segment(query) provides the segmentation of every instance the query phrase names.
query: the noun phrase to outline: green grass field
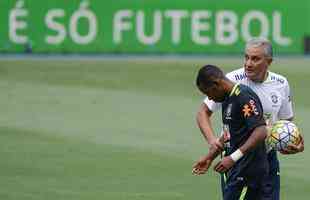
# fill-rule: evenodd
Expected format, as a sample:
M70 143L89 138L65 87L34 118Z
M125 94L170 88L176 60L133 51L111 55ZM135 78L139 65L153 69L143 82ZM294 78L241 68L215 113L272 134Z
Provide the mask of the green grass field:
M191 166L196 159L207 152L207 146L195 124L195 114L203 98L195 88L194 81L197 70L202 64L211 63L223 66L226 72L242 65L242 58L220 58L182 59L115 59L78 61L70 60L36 60L0 61L0 97L1 101L0 130L0 199L7 200L115 200L171 200L220 199L219 175L212 171L202 177L191 176ZM272 70L288 76L294 96L296 120L304 135L306 147L304 154L281 156L282 200L308 200L310 195L310 179L309 170L310 160L308 144L310 128L309 118L310 108L309 78L310 76L309 59L301 58L278 58L272 66ZM220 130L219 116L214 120L216 131Z

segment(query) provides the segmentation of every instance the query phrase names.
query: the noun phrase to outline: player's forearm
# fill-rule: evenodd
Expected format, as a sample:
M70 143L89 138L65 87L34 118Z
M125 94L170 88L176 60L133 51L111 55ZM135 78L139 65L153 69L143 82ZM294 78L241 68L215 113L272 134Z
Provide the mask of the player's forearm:
M197 117L197 123L200 130L202 134L206 140L209 144L214 140L216 139L215 135L213 134L213 130L210 123L210 119L209 118L203 119L204 118Z
M206 157L208 160L212 160L212 161L223 151L218 149L217 150L213 148L210 148L208 153Z
M253 133L251 135L248 139L239 149L243 154L245 154L250 151L250 150L254 148L259 144L265 141L265 139L267 136L267 131L266 126L262 125L264 126L260 126L254 129Z
M212 125L211 127L211 122L210 118L212 113L207 107L207 106L203 104L200 108L198 112L197 113L196 119L198 127L199 127L202 134L209 144L216 138L213 132Z

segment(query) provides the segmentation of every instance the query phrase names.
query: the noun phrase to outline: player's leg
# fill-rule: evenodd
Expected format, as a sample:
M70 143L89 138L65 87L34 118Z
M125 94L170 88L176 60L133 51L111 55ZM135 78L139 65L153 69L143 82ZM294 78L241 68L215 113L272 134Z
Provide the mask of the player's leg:
M270 189L269 194L268 192L266 196L266 182L265 184L266 177L269 175L266 173L261 173L260 176L259 176L247 183L247 190L242 193L240 197L240 200L273 200L272 196L270 191L272 191L270 187L267 189ZM270 183L269 187L271 185Z
M228 180L225 185L224 191L223 194L223 200L238 200L246 193L247 187L245 185L244 181L236 180L230 181L232 180Z
M240 196L240 200L263 200L263 197L262 188L256 187L252 187L248 186L246 191Z
M278 200L280 199L280 176L279 172L275 173L274 173L272 177L273 177L273 181L274 189L272 194L273 198L271 199Z
M240 200L241 193L243 189L242 187L236 187L234 188L230 187L229 189L224 191L224 195L223 200Z
M279 200L280 198L280 175L279 162L277 157L277 153L276 151L272 151L268 153L269 169L269 173L268 178L272 188L271 194L273 200Z
M264 178L268 176L267 171L263 172L257 171L257 175L247 179L239 176L229 176L226 182L224 192L224 200L274 200L269 191L268 195L264 196L264 186L266 178Z
M257 199L262 200L273 200L273 182L271 178L270 180L270 176L269 171L263 178L262 176L262 181L259 183L255 183L253 189L254 187L254 193L253 195L249 194L249 199L254 198L255 194L260 194L259 198Z
M237 174L229 174L225 187L224 194L224 200L273 200L272 196L271 195L269 191L269 196L264 197L264 186L266 178L268 175L268 170L261 170L257 169L256 173L252 173L251 176L247 177L247 178L240 176Z
M222 196L224 199L224 193L226 182L226 175L224 172L223 174L221 174L220 178L221 186Z
M280 172L279 168L273 172L271 172L270 176L271 176L273 184L272 199L277 200L281 199L280 198Z
M227 178L227 173L222 173L220 177L221 188L222 194L223 200L224 198L224 192L226 184ZM221 159L227 155L226 152L228 152L229 148L228 150L229 146L229 142L227 141L224 146L224 150L221 154Z
M267 175L266 173L266 177L263 179L262 188L263 197L262 200L265 200L274 199L272 198L273 194L273 181L271 177L270 178L270 174L269 171Z

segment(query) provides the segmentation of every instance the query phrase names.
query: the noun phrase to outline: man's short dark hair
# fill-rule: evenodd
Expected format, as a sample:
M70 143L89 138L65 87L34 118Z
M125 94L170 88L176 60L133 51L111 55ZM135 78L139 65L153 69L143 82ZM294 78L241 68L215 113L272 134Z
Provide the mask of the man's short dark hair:
M225 77L225 76L222 70L216 66L214 65L205 65L199 70L196 81L196 84L199 89L202 85L205 87L209 87L215 84L215 80L220 79L224 79Z

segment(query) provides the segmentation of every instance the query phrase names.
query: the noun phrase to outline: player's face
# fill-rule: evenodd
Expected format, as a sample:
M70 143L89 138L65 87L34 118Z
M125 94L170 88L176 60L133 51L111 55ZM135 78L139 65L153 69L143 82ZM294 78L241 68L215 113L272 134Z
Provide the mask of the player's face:
M253 81L257 82L261 82L265 80L268 68L272 60L271 58L266 56L264 50L265 49L262 46L258 47L250 47L246 50L244 60L244 66L247 77Z
M223 102L225 99L225 92L222 86L217 84L215 84L209 87L203 87L205 86L200 87L200 89L204 94L208 96L209 99L214 101L217 102Z

